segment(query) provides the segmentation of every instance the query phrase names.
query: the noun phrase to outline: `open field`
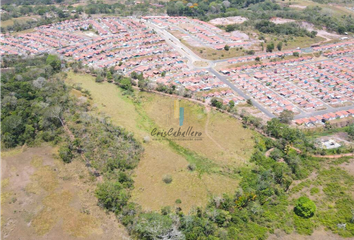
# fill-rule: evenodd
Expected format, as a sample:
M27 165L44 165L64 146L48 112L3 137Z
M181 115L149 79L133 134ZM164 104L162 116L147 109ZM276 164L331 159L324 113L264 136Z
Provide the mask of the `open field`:
M177 142L182 146L198 153L216 162L233 166L237 165L244 160L250 158L253 146L252 133L242 127L242 124L226 115L215 111L207 112L205 108L185 100L183 100L178 103L180 107L184 107L185 111L184 123L181 128L184 130L190 126L197 131L204 133L207 131L210 136L210 138L205 135L202 141L190 141L192 142L183 141ZM147 114L157 125L167 129L171 127L178 128L178 119L175 121L169 121L167 115L161 113L168 113L171 109L174 102L174 98L162 97L156 94L142 93L148 97L148 99L144 105Z
M222 50L218 50L206 47L196 47L192 46L185 41L186 40L182 40L180 41L195 53L199 56L205 59L212 60L224 59L241 56L248 55L241 50L242 49L231 48L227 51L223 49Z
M143 145L145 152L135 173L135 188L133 192L133 200L140 204L146 210L159 210L164 206L173 206L178 198L183 202L179 205L186 213L194 206L205 205L210 196L234 192L237 187L239 181L235 175L229 172L242 164L249 158L254 143L252 139L253 133L249 130L243 129L240 123L236 120L215 112L207 113L202 107L186 101L180 101L180 106L185 108L185 119L182 129L193 126L193 130L202 132L204 138L200 141L158 140L147 141ZM134 133L138 140L143 141L143 138L149 136L153 127L166 130L172 127L177 128L177 120L168 118L168 114L174 103L174 98L164 97L156 94L135 92L140 102L135 104L127 97L123 96L119 88L109 83L95 83L94 78L88 75L82 75L69 73L68 84L81 83L82 88L90 91L95 105L102 112L111 117L113 123L123 126ZM165 184L161 179L166 175L171 175L173 179L172 184ZM195 164L196 171L187 170L188 164Z
M290 7L300 10L305 8L309 6L317 6L321 7L324 11L330 15L340 16L345 15L349 15L347 14L354 16L354 12L342 6L335 4L323 4L308 0L298 0L294 1L288 0L281 1L279 0L278 3L282 5L286 4L290 4Z
M14 25L15 22L17 22L21 24L22 23L26 23L24 22L35 20L33 19L37 19L40 17L38 16L23 16L25 17L14 18L4 21L1 22L1 26L7 28L5 27Z
M302 37L291 37L287 36L281 37L268 34L264 34L264 35L267 40L267 42L272 42L272 41L276 44L281 41L283 42L282 50L289 50L298 48L304 48L309 47L314 44L318 44L322 42L327 39L317 36L314 38L306 37L308 36ZM264 44L264 49L266 49L266 44Z
M3 239L56 239L60 240L79 239L130 239L123 226L119 224L113 214L106 214L97 204L97 200L94 194L96 184L95 179L90 176L83 162L76 160L69 164L65 164L55 156L58 149L46 145L33 148L17 148L8 152L2 153L2 175L1 179L2 189L1 201L2 209L1 235Z
M300 234L311 235L311 239L345 239L342 237L349 237L352 230L351 224L343 229L338 228L338 224L350 219L351 215L350 208L354 202L353 187L353 181L354 177L353 172L353 158L345 158L334 160L328 159L320 161L321 168L311 173L306 179L294 181L289 191L291 200L293 201L301 196L306 196L315 202L317 208L315 216L309 220L303 220L299 221L294 218L296 228L298 233ZM310 239L305 237L295 236L299 234L290 234L295 238L287 237L280 237L283 239ZM325 229L317 227L321 224L325 226ZM332 234L334 233L339 234L340 236ZM283 236L280 232L278 236ZM314 233L314 238L312 238L312 233Z

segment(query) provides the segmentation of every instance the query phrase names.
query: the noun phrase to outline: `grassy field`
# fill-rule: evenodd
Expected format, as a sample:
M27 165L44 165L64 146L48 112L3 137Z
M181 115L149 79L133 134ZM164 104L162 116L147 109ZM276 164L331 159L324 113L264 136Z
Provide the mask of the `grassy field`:
M73 239L119 239L128 238L128 234L123 226L118 223L112 214L106 214L97 204L97 200L94 194L96 184L96 178L90 176L83 162L76 160L69 164L65 164L56 157L58 149L46 145L34 148L19 148L3 153L1 160L2 168L1 183L2 187L1 202L2 206L1 237L9 239L62 239L66 240Z
M199 47L191 46L187 41L183 40L181 40L181 42L199 56L205 59L212 60L225 59L229 58L242 56L247 55L241 49L231 48L227 51L223 49L222 50L218 50L207 47Z
M179 205L186 213L194 206L205 205L211 195L219 195L225 192L233 193L237 187L239 180L233 172L237 166L244 164L251 154L254 143L253 138L253 132L242 128L241 124L236 120L215 112L206 112L202 107L187 101L182 101L178 104L185 109L185 119L182 129L192 126L194 130L202 132L202 141L181 141L177 139L169 140L165 139L148 141L143 144L145 151L140 163L135 173L135 189L133 193L133 200L139 203L146 210L159 210L164 206L174 206L177 199L183 201ZM178 120L170 117L174 102L174 98L166 97L150 93L135 92L139 103L135 103L128 97L123 95L119 88L109 83L95 83L93 76L69 73L67 82L73 84L81 83L82 88L90 91L94 105L100 111L111 117L113 123L123 126L134 133L137 138L142 142L144 137L150 136L151 130L155 127L166 130L178 127ZM163 183L162 178L166 175L171 175L173 180L170 184ZM191 171L187 168L189 164L193 164L197 167L195 171Z
M263 34L265 38L267 41L264 45L264 49L266 49L266 46L268 42L273 42L275 46L275 50L273 51L278 51L276 47L278 42L283 42L282 49L282 50L286 50L295 49L298 47L303 48L309 47L314 44L319 43L325 40L324 38L318 36L314 38L306 37L299 37L283 36L279 36L268 34Z
M354 16L354 12L352 11L351 11L343 6L337 4L331 3L333 4L323 4L308 0L295 0L297 1L286 0L282 1L278 0L277 2L280 4L288 4L302 6L306 6L304 7L311 6L318 6L322 8L325 12L331 15L339 16L346 15L350 15ZM353 5L351 4L353 3L349 4L347 5ZM293 8L296 9L298 8Z
M8 19L10 20L3 21L1 22L1 26L7 28L5 27L14 25L15 21L16 21L21 24L22 23L24 23L31 20L39 18L39 16L33 16L29 17L27 16L23 16L23 17Z
M321 169L313 172L308 178L294 182L289 192L293 203L299 196L306 196L313 200L317 208L315 216L310 219L301 219L294 216L294 222L298 233L301 234L309 235L313 233L319 225L325 226L326 230L330 230L334 233L338 234L343 237L350 237L353 230L352 225L347 224L346 228L338 228L338 224L347 222L347 219L351 219L352 215L351 209L354 203L354 197L353 193L354 187L353 183L354 177L354 158L341 158L343 159L327 160L321 160ZM327 235L332 235L331 231L327 231ZM324 235L322 239L327 239Z

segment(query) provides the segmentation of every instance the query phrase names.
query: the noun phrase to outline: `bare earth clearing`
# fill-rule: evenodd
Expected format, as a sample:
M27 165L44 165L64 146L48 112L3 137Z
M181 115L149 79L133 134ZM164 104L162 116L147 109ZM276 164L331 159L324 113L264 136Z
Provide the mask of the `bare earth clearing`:
M94 194L96 183L96 179L90 176L83 162L76 160L69 164L64 165L62 161L56 157L57 149L49 146L41 146L43 147L16 149L2 153L2 175L1 179L2 189L1 199L2 209L1 235L2 239L31 239L35 240L46 239L56 240L87 239L129 239L127 232L118 222L113 214L106 214L97 204L97 200Z
M236 24L240 24L248 20L247 18L239 16L234 16L236 17L219 18L213 19L210 21L209 22L214 25L223 25Z

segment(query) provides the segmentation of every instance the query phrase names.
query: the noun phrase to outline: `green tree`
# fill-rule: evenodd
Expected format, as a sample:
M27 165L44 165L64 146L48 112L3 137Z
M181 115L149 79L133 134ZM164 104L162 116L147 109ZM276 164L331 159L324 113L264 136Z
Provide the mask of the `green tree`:
M108 71L107 74L107 78L109 82L112 82L113 78L113 77L110 71Z
M280 42L277 44L277 48L280 52L282 49L282 44L283 46L282 42Z
M106 182L99 184L96 190L96 197L98 198L99 204L100 206L105 208L114 212L119 212L127 203L130 197L127 191L122 187L121 183L117 182L110 181L106 181Z
M233 24L234 25L231 24L229 25L227 25L225 29L226 32L231 32L235 30L236 28L237 27Z
M279 118L280 122L287 124L290 124L291 122L294 118L294 114L293 112L288 110L285 110L281 112Z
M314 202L308 198L306 197L300 197L297 201L295 206L294 211L298 216L305 218L309 218L313 216L316 210L316 206Z
M170 238L167 238L168 234L172 231L172 225L173 223L171 218L167 215L163 215L156 213L153 212L149 213L144 213L139 216L139 219L137 223L134 227L134 231L138 233L141 239L183 239L179 237Z
M229 104L230 109L232 109L235 105L235 103L232 99L231 101L230 99Z
M212 98L211 101L211 105L218 108L221 108L223 104L222 103L220 99L216 98Z
M61 68L61 62L58 56L56 55L50 55L52 54L48 55L47 60L46 58L46 63L52 67L54 71L59 71Z
M272 52L274 49L274 43L272 42L268 44L267 43L266 51L268 52Z
M66 163L70 163L72 161L73 155L72 151L70 147L71 146L65 145L64 145L60 147L59 151L59 155L62 160Z
M119 84L122 89L128 90L132 90L132 84L129 78L123 78L120 82L120 84Z
M99 83L104 81L104 80L101 74L98 74L95 79L95 81Z
M146 89L148 85L148 81L144 79L139 79L138 82L138 86L141 91L147 90Z
M350 138L354 139L354 124L353 124L349 126L347 130L347 132Z
M224 48L224 50L229 51L230 47L229 45L225 45Z

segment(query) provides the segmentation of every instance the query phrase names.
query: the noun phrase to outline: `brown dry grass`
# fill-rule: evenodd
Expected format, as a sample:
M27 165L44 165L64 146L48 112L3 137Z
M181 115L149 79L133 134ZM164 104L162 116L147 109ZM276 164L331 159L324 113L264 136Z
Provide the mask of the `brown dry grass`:
M203 138L202 141L177 141L182 146L198 153L218 163L223 164L236 166L248 159L251 155L254 144L251 131L243 128L240 122L224 114L214 111L210 112L210 120L207 127L207 113L205 108L185 100L181 100L179 104L180 107L184 107L185 114L183 127L181 127L182 131L190 127L197 131L202 133ZM144 104L144 108L148 116L159 126L164 129L168 129L172 127L176 129L179 128L178 119L171 121L168 113L173 114L172 110L175 98L166 97L148 93L140 94L145 97ZM206 126L209 130L209 134L213 139L217 139L218 145L210 138L206 136ZM221 144L221 148L217 146Z
M24 152L12 155L8 157L2 158L2 186L5 191L11 193L10 199L2 203L2 237L10 239L28 239L32 240L49 239L58 239L62 240L83 238L88 239L129 239L127 232L117 221L111 214L106 214L101 208L97 206L97 200L94 194L96 183L90 176L83 162L76 160L69 164L64 164L61 160L56 158L58 148L48 146L33 148L29 148Z
M246 55L248 55L243 52L243 50L235 48L231 48L227 51L223 49L221 50L217 50L212 48L206 47L197 47L190 45L187 41L183 40L181 40L181 42L199 56L205 59L212 60L226 59L229 58L238 57Z
M143 156L135 173L135 187L132 200L137 202L146 210L158 210L167 205L174 205L176 199L182 199L181 208L187 212L194 206L206 205L210 196L225 193L233 193L237 186L239 180L217 173L201 174L187 170L188 162L186 158L169 145L167 141L151 141L143 144L145 151ZM91 91L92 101L98 110L111 117L112 123L123 126L134 133L140 142L145 136L149 136L154 126L161 128L178 127L178 119L169 118L168 114L173 107L174 99L150 93L135 93L140 100L141 104L135 104L121 93L120 89L112 84L106 83L99 84L95 82L92 76L69 73L68 83L74 84L81 83L82 88ZM216 169L220 169L225 165L234 167L245 160L250 152L244 155L245 159L239 155L243 151L237 152L233 149L239 148L241 140L240 136L247 138L246 142L252 148L251 131L242 129L241 124L235 120L213 112L210 130L212 135L218 135L218 131L225 135L225 140L234 142L230 144L224 143L222 136L217 140L224 144L227 150L232 149L231 155L218 148L212 140L206 137L201 141L175 141L180 145L210 159L216 165ZM182 128L193 126L194 130L204 132L207 118L207 114L203 108L188 101L182 101L180 107L185 106L185 121ZM165 184L162 180L163 176L169 174L173 179L172 184ZM218 119L221 119L221 128L219 130Z

